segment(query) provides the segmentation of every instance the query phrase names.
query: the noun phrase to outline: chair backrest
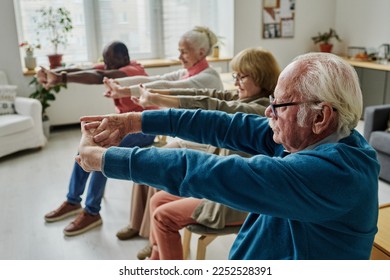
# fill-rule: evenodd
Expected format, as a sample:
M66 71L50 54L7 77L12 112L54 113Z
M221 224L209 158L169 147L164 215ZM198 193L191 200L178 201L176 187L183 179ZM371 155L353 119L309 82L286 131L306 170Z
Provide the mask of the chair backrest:
M8 80L6 75L4 71L0 70L0 85L8 85Z

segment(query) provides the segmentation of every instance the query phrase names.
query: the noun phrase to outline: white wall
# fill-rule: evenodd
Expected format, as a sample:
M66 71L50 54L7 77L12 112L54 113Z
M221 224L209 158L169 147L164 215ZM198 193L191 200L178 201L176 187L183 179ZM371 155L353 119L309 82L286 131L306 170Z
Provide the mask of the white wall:
M290 39L262 39L261 30L261 16L262 0L234 0L234 16L232 20L234 24L234 54L245 48L253 46L263 46L274 53L281 67L286 66L296 55L318 49L313 44L310 38L319 31L326 31L330 27L335 27L339 34L343 39L343 43L335 43L335 52L345 52L347 45L378 46L382 43L390 43L390 19L387 15L390 10L390 0L296 0L295 37ZM31 77L23 77L16 30L15 18L12 0L2 0L0 12L0 36L1 40L0 51L0 68L6 72L10 83L18 85L20 95L28 96L31 90L27 85Z
M390 11L390 0L338 0L336 7L336 21L335 26L338 32L342 35L343 41L342 43L345 54L348 46L362 46L368 48L377 48L384 43L390 43L390 19L389 15Z
M295 29L295 33L294 38L284 38L262 39L262 0L247 0L245 1L235 1L235 53L245 48L253 46L261 46L273 52L281 67L285 67L294 57L305 52L317 50L311 39L312 36L316 35L318 31L327 31L330 27L334 27L335 18L336 0L296 0Z

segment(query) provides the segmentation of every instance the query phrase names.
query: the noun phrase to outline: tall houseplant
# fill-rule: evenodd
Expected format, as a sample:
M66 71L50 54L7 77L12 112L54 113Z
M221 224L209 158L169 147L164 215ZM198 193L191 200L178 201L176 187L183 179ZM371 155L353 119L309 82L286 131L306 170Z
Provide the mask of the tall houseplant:
M58 49L61 45L65 48L68 44L68 37L73 28L72 21L70 15L70 11L65 8L61 7L57 8L49 7L36 10L37 14L34 18L34 22L36 23L37 31L37 37L39 38L40 32L45 32L46 38L48 42L52 44L53 49L54 53L48 55L51 69L58 67L62 65L62 58L63 54L58 53Z
M315 44L319 44L321 52L331 52L333 45L330 41L333 38L340 42L342 40L334 29L330 28L328 32L327 32L322 33L318 32L318 35L311 38Z

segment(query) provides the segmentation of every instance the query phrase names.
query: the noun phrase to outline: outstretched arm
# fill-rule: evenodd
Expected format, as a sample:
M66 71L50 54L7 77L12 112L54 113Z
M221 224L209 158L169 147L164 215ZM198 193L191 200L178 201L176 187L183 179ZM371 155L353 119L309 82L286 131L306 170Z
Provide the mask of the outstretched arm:
M87 71L82 71L67 73L67 82L79 83L86 84L102 84L103 82L103 78L106 77L111 78L115 78L126 77L127 76L125 72L118 70L85 70Z
M169 91L167 90L163 90L145 89L141 83L140 88L140 98L134 97L131 98L133 102L143 107L154 106L169 108L179 108L180 104L180 101L178 97L173 96L169 96ZM163 94L159 94L159 92L163 92Z
M275 144L269 135L264 137L264 134L273 134L266 118L255 115L250 115L239 113L233 115L216 111L167 109L169 110L150 110L139 113L131 113L86 117L82 117L80 121L89 122L85 126L86 129L96 129L93 140L102 146L116 146L125 135L129 133L143 132L149 134L159 134L182 138L190 141L212 145L233 150L238 150L249 154L266 153L264 154L272 153ZM244 139L236 135L245 135Z
M57 72L59 71L54 71L41 67L37 74L38 82L40 83L47 89L59 84L65 84L69 82L73 83L90 84L103 84L103 77L114 78L118 78L125 77L127 74L119 70L96 70L92 69L88 70L73 71L69 72L65 71Z

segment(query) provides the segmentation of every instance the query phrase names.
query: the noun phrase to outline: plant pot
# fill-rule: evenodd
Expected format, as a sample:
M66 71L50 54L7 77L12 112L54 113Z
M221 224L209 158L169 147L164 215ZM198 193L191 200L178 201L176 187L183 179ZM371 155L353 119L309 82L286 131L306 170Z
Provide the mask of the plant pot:
M53 55L48 55L48 57L50 65L50 69L52 69L57 68L62 66L62 59L63 55L61 54L51 54Z
M43 132L46 138L49 139L50 137L50 131L51 127L50 122L47 118L47 120L43 120L42 124L43 130Z
M37 65L36 60L36 58L32 56L26 56L25 58L24 56L25 67L29 70L35 70L35 69Z
M219 58L219 48L220 47L217 46L213 47L212 56L212 57L217 58Z
M324 52L331 53L333 45L332 44L324 43L319 45L321 53L322 52Z

